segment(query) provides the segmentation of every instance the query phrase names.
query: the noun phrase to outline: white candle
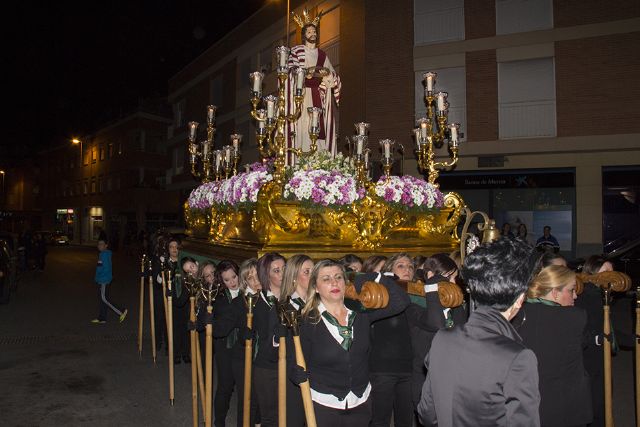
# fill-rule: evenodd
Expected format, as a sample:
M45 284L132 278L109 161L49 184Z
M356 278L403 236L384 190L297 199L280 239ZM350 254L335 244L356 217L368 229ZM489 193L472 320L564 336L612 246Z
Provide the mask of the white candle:
M432 92L434 86L437 73L429 72L423 74L423 76L425 83L426 90L429 92Z
M310 126L313 127L318 127L319 121L319 114L321 110L321 108L317 107L310 107L308 108L308 112L310 115Z
M215 158L216 170L219 170L221 161L221 152L220 150L216 150L215 153Z
M450 133L450 142L453 147L456 147L458 144L458 130L460 125L458 123L454 123L449 125Z
M369 165L369 151L367 148L364 153L364 165L365 169L368 169Z
M358 135L366 135L366 133L368 129L370 126L370 124L365 122L360 122L355 124L355 127Z
M228 164L231 162L231 151L232 147L230 146L225 146L225 163Z
M199 126L198 122L197 122L192 121L188 123L189 129L189 140L194 141L195 141L196 137L197 130L198 124Z
M385 158L390 158L390 144L387 140L384 145Z
M213 123L215 119L215 114L217 107L213 105L208 105L207 108L207 120L209 124L213 124Z
M209 142L205 140L203 143L203 157L206 158L207 158L209 150Z
M264 74L260 72L257 71L249 74L253 92L257 92L259 95L261 92L262 87L262 83L264 76Z
M284 46L280 46L276 48L278 63L279 69L282 70L286 69L288 60L289 49Z
M445 111L445 103L447 95L447 93L445 92L438 92L437 97L437 105L438 111L442 112Z
M362 154L363 146L363 139L358 137L356 138L357 142L356 151L357 155L361 155Z
M295 71L296 87L296 88L301 90L303 88L305 77L305 72L303 68L301 67L297 67Z
M420 149L421 139L421 128L416 128L418 129L414 129L414 135L417 149L419 150Z
M266 115L268 119L271 119L275 117L275 110L277 99L274 95L270 95L266 97L265 96L265 100L267 105Z
M428 135L428 119L424 118L423 118L419 120L420 129L419 127L420 132L420 136L424 139L426 139Z
M249 164L245 164L245 172L248 173L250 172L250 166Z

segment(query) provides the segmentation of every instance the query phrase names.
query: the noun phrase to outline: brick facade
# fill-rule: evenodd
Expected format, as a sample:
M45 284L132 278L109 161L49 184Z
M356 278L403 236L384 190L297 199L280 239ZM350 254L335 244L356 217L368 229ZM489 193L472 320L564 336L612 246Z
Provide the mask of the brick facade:
M484 51L466 52L466 59L467 130L465 132L467 141L482 141L498 139L498 88L496 54L496 50L482 50Z

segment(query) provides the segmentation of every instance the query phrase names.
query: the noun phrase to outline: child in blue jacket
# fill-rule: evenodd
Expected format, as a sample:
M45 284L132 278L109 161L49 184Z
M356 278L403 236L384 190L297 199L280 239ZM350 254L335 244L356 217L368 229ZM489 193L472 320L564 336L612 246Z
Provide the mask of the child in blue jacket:
M95 276L95 281L98 285L99 303L99 316L91 321L93 323L106 323L107 316L107 312L109 308L115 312L119 317L119 321L122 322L126 317L128 310L121 311L108 301L107 296L108 286L112 280L112 252L107 247L107 241L101 238L98 242L97 246L99 253Z

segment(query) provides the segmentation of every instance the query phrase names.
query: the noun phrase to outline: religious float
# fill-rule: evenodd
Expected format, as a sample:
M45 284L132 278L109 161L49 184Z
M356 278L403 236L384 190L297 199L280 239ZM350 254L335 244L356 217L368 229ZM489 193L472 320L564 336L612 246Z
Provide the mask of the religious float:
M427 179L406 175L391 175L396 143L388 138L378 141L383 172L379 180L372 180L372 152L374 148L368 139L369 123L355 123L354 135L346 138L345 154L336 152L337 139L328 109L332 109L339 98L340 80L321 50L314 53L301 46L276 48L278 92L263 97L263 72L250 73L251 115L256 125L256 138L261 161L240 169L242 135L233 134L229 145L214 150L216 106L208 105L206 130L199 139L198 122L189 122L188 149L192 175L203 183L192 191L183 207L189 236L184 245L184 252L220 259L227 258L241 260L275 251L286 257L302 252L316 259L353 254L365 257L375 254L406 252L412 255L424 255L461 249L463 257L468 226L476 212L484 218L477 228L494 237L496 229L484 213L469 211L459 194L441 192L437 181L440 171L455 166L458 160L460 124L448 122L447 92L435 91L437 74L430 72L424 74L426 113L413 131L418 169ZM435 150L447 144L448 158L438 162ZM305 14L297 23L302 27L318 24ZM318 55L317 62L305 62L305 52L307 57ZM466 219L465 227L459 228L463 215Z

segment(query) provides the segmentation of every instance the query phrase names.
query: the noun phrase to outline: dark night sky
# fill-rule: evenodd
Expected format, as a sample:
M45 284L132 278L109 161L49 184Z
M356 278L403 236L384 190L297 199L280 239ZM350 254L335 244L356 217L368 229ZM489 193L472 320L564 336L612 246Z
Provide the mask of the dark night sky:
M40 149L63 144L73 136L92 131L95 127L112 119L122 110L126 112L136 105L139 97L166 96L168 79L224 35L270 0L203 1L199 0L175 1L164 0L126 1L103 1L72 2L18 2L3 14L8 22L8 51L5 58L12 74L6 82L5 106L11 111L6 120L5 137L0 143L0 166L14 157L32 153Z

